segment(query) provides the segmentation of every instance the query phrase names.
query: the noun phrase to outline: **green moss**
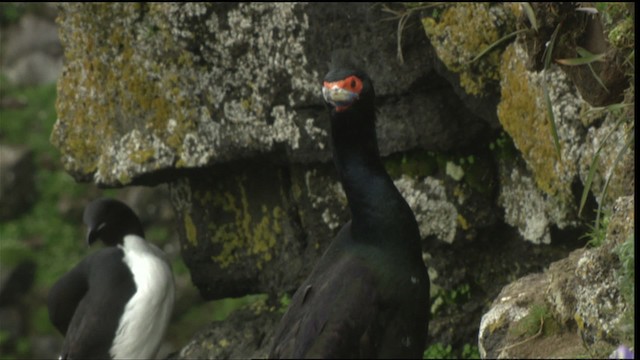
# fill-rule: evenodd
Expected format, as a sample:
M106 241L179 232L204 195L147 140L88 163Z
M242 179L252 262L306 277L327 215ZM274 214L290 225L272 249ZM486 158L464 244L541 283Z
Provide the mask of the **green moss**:
M454 349L451 345L447 345L440 343L433 343L435 344L430 344L428 348L424 351L423 355L423 359L479 359L480 357L479 351L477 345L465 344L463 345L462 349Z
M543 95L541 87L531 82L528 77L524 61L517 57L513 44L504 52L502 65L500 70L502 78L501 100L497 109L499 121L531 168L538 188L551 196L563 196L570 193L570 184L563 183L559 175L567 172L565 163L561 162L556 151L551 134L551 125L547 118L545 108L542 104Z
M634 36L633 25L633 19L629 17L625 19L619 23L609 32L608 38L610 43L614 46L618 48L625 48L633 45L634 41L633 36Z
M467 161L463 164L464 176L464 182L472 189L482 194L490 194L496 183L492 169L493 169L493 165L487 157L474 157L472 161Z
M545 305L537 304L533 304L529 310L528 314L517 322L511 327L510 332L511 335L517 338L522 337L532 337L539 333L543 336L547 336L557 334L561 329L559 324L553 317L550 311Z
M434 153L426 151L413 151L405 153L390 155L384 159L384 166L391 177L395 179L400 177L404 174L416 178L423 178L435 174L438 170L438 164Z
M447 7L437 18L431 17L426 17L422 19L423 26L438 56L449 70L459 74L460 85L469 94L478 96L484 91L488 83L499 81L499 73L500 51L491 51L476 62L470 62L474 57L493 44L503 36L515 30L515 5L503 5L499 10L488 3L463 3Z
M451 306L467 302L471 298L470 288L470 284L462 284L451 290L446 290L442 288L437 288L435 291L435 295L431 296L432 302L431 312L434 316L442 307Z
M451 345L445 345L440 343L431 344L423 353L423 359L441 359L454 358L453 356L452 349Z
M489 148L492 153L499 159L505 160L509 162L513 161L518 156L518 152L510 136L502 130L497 138L489 144Z

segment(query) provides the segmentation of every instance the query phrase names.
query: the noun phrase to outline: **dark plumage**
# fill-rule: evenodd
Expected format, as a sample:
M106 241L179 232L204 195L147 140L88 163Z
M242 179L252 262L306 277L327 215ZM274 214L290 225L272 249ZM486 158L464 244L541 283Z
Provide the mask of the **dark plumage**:
M311 273L293 296L289 308L276 329L273 346L269 356L275 358L418 358L423 356L428 327L429 301L429 279L421 254L421 241L417 224L411 209L396 188L381 162L376 139L375 125L374 88L366 72L358 69L343 52L334 56L330 70L324 79L323 94L330 110L333 156L340 180L347 196L352 219L341 229Z
M97 359L120 358L153 358L157 352L173 308L174 296L174 284L170 266L161 250L145 241L142 226L137 216L127 205L113 199L98 199L89 204L85 210L83 218L88 228L87 241L90 245L99 239L109 246L88 256L57 281L50 291L48 297L48 309L51 322L65 337L60 358L65 359L93 358Z

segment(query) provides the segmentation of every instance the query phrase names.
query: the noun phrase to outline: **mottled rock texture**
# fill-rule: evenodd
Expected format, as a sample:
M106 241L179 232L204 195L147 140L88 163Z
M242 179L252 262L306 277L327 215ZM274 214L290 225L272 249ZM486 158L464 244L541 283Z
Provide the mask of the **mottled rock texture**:
M622 197L616 202L603 245L597 248L576 250L567 258L553 263L545 273L532 274L506 286L494 301L488 312L484 315L480 326L479 343L482 356L488 358L533 358L543 355L550 357L602 357L608 354L620 344L633 342L634 299L628 289L633 286L633 271L629 277L628 261L633 262L633 256L623 250L627 243L633 248L633 238L634 202L632 197Z
M477 148L490 133L488 124L463 106L448 83L433 72L431 49L419 26L403 30L403 62L396 59L396 21L386 21L379 5L350 3L348 12L340 4L167 4L63 5L59 17L61 39L65 48L66 69L59 83L58 120L51 139L60 148L65 167L77 180L91 180L105 186L170 183L185 260L192 272L193 280L207 299L295 289L341 225L348 219L345 199L329 160L328 115L321 100L319 86L333 48L350 48L374 79L379 106L378 129L381 152L385 155L414 149L448 151ZM434 179L420 186L426 173L403 179L396 173L402 191L411 197L415 211L421 214L422 232L452 242L459 229L475 229L474 214L460 215ZM428 229L437 215L445 220L437 223L438 229ZM457 207L463 207L471 191L459 198ZM426 201L430 189L442 194Z
M273 309L277 295L295 290L341 226L349 219L346 200L331 163L328 115L320 97L320 84L333 48L350 48L374 80L377 95L379 144L387 170L415 213L424 242L424 257L432 277L432 341L448 344L474 342L483 307L509 282L566 256L569 248L580 242L575 229L585 221L577 216L581 189L591 183L591 198L607 208L633 188L632 106L615 112L594 108L583 100L584 88L575 84L575 73L552 64L543 71L538 50L530 48L532 35L531 26L521 4L460 3L433 6L357 3L151 4L63 4L58 19L67 64L59 84L58 121L51 137L68 172L79 181L91 181L107 187L169 183L182 252L193 281L206 300L255 293L270 293L267 310L257 313L246 310L198 335L177 357L262 357L278 309ZM496 356L513 344L501 338L483 350ZM255 330L229 335L223 329L239 329L239 320L255 324ZM549 16L537 35L542 37L562 19ZM605 29L607 36L628 47L628 36ZM501 323L480 334L485 340L504 330ZM549 112L553 112L560 151L554 141ZM590 316L606 320L594 308L583 307ZM569 56L564 51L579 44L566 42L557 56ZM533 12L565 10L546 5ZM633 102L633 87L624 93L625 101ZM583 21L563 24L574 32ZM565 272L567 282L578 283L577 277ZM547 284L549 280L540 274L534 281ZM527 307L511 313L526 317ZM609 184L608 196L599 195ZM585 290L592 279L583 278ZM510 340L527 336L525 331Z
M444 82L429 76L431 69L426 39L417 31L405 31L404 63L400 64L388 49L395 49L394 22L382 22L382 13L370 4L350 5L348 13L336 5L290 4L93 4L64 5L59 18L61 39L65 48L66 66L59 84L58 120L52 139L62 152L65 168L78 179L93 179L96 183L109 186L155 182L152 174L166 170L194 168L272 153L293 161L327 160L330 155L327 135L328 119L317 90L333 48L351 48L374 78L380 101L379 128L382 152L386 154L419 146L436 150L449 150L468 142L482 130L483 123L458 104ZM357 25L344 26L355 19Z

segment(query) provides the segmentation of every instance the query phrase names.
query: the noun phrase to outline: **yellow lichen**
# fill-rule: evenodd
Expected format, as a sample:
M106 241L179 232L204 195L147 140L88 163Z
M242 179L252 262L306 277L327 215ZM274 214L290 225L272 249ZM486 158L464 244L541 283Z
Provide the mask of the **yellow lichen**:
M476 56L495 43L503 36L515 30L514 5L498 5L487 3L460 3L446 8L437 20L431 17L426 17L421 20L426 33L438 56L449 70L459 74L460 84L465 91L472 95L480 95L488 83L499 79L498 68L501 54L497 51L492 51L476 61L472 61ZM495 6L503 7L496 11L490 11Z
M497 112L499 120L504 129L508 133L526 161L531 168L538 188L552 196L569 193L567 184L563 184L559 175L565 173L565 165L559 159L556 151L551 133L551 125L547 117L543 94L540 84L532 81L527 72L524 59L516 55L515 45L510 45L504 53L501 69L501 101L498 106Z
M457 219L458 223L463 230L468 230L469 228L469 224L467 220L460 214L458 214Z
M211 202L208 206L214 206L233 216L233 221L222 224L210 223L211 241L222 246L218 254L211 257L213 261L219 264L221 268L226 268L242 258L249 257L255 259L257 268L262 269L264 263L271 261L273 257L272 251L276 244L276 236L282 232L281 225L283 211L277 206L270 212L266 205L261 205L261 215L255 222L252 216L244 185L244 179L240 178L237 184L239 192L238 198L228 192L211 194Z
M188 213L184 213L184 222L186 237L189 243L193 246L197 246L197 232L196 227L191 217Z
M229 340L225 339L220 339L218 343L220 347L225 348L227 348L230 344Z
M155 152L153 148L146 148L141 150L130 153L130 160L136 163L141 164L146 162L152 158L155 154Z
M83 6L67 4L59 19L61 40L65 49L66 68L58 84L58 100L56 106L59 118L52 136L52 141L62 152L67 170L86 175L98 170L98 162L109 164L104 148L134 129L142 130L145 126L150 133L180 154L185 134L194 130L198 98L179 90L189 87L183 82L191 81L182 73L193 71L193 55L185 49L171 55L162 57L150 52L164 51L153 45L162 42L164 49L181 49L168 27L161 27L154 36L158 38L155 43L137 36L136 28L141 5L136 3L90 4ZM153 143L149 143L129 157L138 164L153 159ZM175 122L169 127L169 119Z

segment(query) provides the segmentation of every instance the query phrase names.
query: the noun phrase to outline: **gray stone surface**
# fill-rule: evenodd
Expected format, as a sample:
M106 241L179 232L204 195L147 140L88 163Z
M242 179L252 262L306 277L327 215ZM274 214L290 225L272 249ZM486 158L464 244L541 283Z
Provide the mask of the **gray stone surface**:
M15 218L29 209L33 204L37 197L35 185L33 156L31 151L25 148L4 145L0 144L0 200L0 221Z
M169 183L182 255L203 298L212 299L262 292L273 294L295 291L338 229L349 219L346 201L330 160L329 123L318 89L333 48L351 48L373 79L378 97L378 138L387 168L416 215L424 241L424 258L433 276L434 317L431 336L439 342L456 344L474 337L482 306L505 284L529 271L538 271L568 251L540 245L571 240L554 236L556 228L570 229L577 225L575 183L585 182L590 159L611 128L612 119L584 122L585 107L569 80L556 69L551 70L549 88L562 146L562 161L556 160L542 92L543 74L527 70L528 53L511 44L486 56L473 66L472 82L487 83L486 92L467 94L468 73L450 73L451 64L438 60L414 12L402 32L403 64L397 60L398 18L388 21L382 5L365 3L195 4L62 4L60 28L66 59L65 73L59 83L58 119L51 140L60 149L65 169L77 179L109 187ZM490 42L516 29L520 4L449 4L446 11L427 12L442 21L443 32L429 39L441 49L454 45L453 60L461 66ZM198 335L180 353L182 357L262 357L277 313L270 309L254 314L246 310ZM549 283L557 284L558 291L540 300L555 307L575 307L576 300L559 290L575 288L575 262L564 262L562 281L550 282L546 274L535 276L539 296ZM500 323L480 330L486 353L531 356L536 353L505 351L507 325ZM599 191L615 157L630 128L626 123L614 135L593 183ZM633 151L625 156L612 185L612 199L633 189ZM515 149L497 148L488 156L486 147L501 125L514 140ZM473 304L460 306L450 299L471 284ZM502 220L517 228L528 244L503 228ZM587 275L582 281L585 297L596 292ZM585 314L599 316L600 308L583 306ZM588 336L604 325L593 321ZM602 270L602 280L612 280L612 272ZM562 311L563 322L576 321ZM452 327L472 336L452 334ZM536 343L540 349L550 349L547 343ZM524 314L528 304L517 303ZM510 289L523 289L517 282ZM490 31L494 39L483 39ZM596 262L584 260L583 267Z
M32 14L25 14L18 23L3 30L0 36L2 40L2 55L0 59L2 66L2 72L14 85L37 85L56 81L62 70L62 49L55 24L47 18Z
M415 26L405 29L403 41L404 64L400 64L391 50L396 48L396 22L383 20L384 14L377 5L365 3L345 5L304 3L244 4L122 4L111 6L65 4L60 10L60 34L65 48L66 70L60 81L58 106L59 118L52 136L53 143L61 150L64 167L79 180L91 179L98 184L110 186L163 181L166 177L158 178L155 174L178 177L174 169L195 168L233 160L268 155L297 162L326 161L330 155L327 136L328 118L320 97L319 87L333 48L350 48L372 77L379 97L379 132L383 154L419 147L436 150L448 150L464 147L489 127L461 104L447 83L432 74L431 53L423 32Z
M505 287L482 318L479 333L479 345L482 358L498 358L577 357L581 356L598 357L606 356L620 344L627 344L633 337L633 304L628 296L624 296L621 289L630 285L634 280L625 279L618 247L633 236L633 198L625 197L616 202L604 243L596 248L575 250L568 258L552 263L545 272L531 275L521 278ZM519 335L526 317L536 312L535 307L545 309L547 325L553 322L553 326L545 328L542 322L540 334L535 335L537 328L533 322L534 331L527 336Z

